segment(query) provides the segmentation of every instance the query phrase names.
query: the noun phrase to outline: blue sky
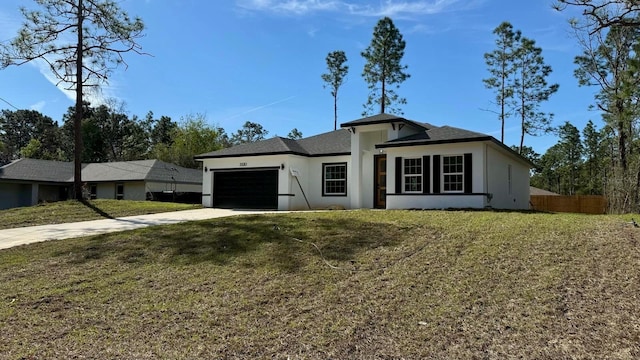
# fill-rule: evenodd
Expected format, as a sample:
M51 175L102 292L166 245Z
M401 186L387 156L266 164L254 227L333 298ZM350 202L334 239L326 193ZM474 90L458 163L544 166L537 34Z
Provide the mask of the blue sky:
M261 123L269 132L269 136L286 136L292 128L298 128L305 137L333 130L333 99L319 76L326 71L325 56L333 50L345 50L350 68L346 82L340 89L338 108L339 123L360 118L369 91L361 75L364 63L360 53L369 44L375 24L382 16L391 16L407 43L403 62L412 76L400 86L397 92L408 100L403 113L408 119L463 128L500 137L500 124L495 113L494 94L483 86L482 79L488 76L483 54L494 49L493 29L506 20L542 47L545 60L554 70L548 81L561 84L559 90L541 109L554 113L556 126L568 120L581 130L589 119L601 126L599 113L587 110L596 89L578 87L574 74L573 59L579 52L567 21L573 13L559 13L551 8L552 0L230 0L217 1L195 0L119 0L123 9L142 18L146 26L146 36L138 41L149 56L125 55L128 68L121 67L112 74L109 83L93 101L108 96L124 103L129 114L143 117L150 109L157 116L166 115L177 121L187 114L203 113L211 126L221 126L231 134L246 121ZM19 108L36 109L58 121L73 104L73 95L56 86L52 76L41 66L29 64L0 70L0 97ZM3 0L0 4L0 41L11 39L23 21L18 6L35 7L35 2L28 0ZM558 141L554 135L525 138L525 143L541 153ZM518 121L514 118L507 121L505 144L519 143ZM0 108L10 108L7 104L0 102Z

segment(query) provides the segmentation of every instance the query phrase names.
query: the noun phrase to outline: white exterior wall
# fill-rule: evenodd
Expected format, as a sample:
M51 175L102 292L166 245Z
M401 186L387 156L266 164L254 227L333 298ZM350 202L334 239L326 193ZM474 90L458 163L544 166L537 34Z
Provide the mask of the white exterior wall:
M213 175L216 169L233 170L247 170L271 167L281 167L284 163L284 169L279 170L278 177L278 210L300 210L324 208L333 205L338 205L350 209L350 191L349 184L352 180L351 156L308 157L293 155L270 155L268 156L255 156L231 158L203 159L203 167L202 204L206 207L212 207ZM347 163L347 196L322 196L323 177L322 166L326 163ZM297 179L292 174L292 168L298 174ZM239 167L240 163L246 163L246 166ZM203 171L206 166L207 171Z
M137 182L122 182L124 185L124 200L136 200L141 201L146 200L146 193L145 184L142 180ZM95 184L97 185L96 192L96 198L101 199L116 199L116 182L100 182Z
M289 194L289 196L279 196L279 210L308 210L307 200L313 209L314 205L310 184L310 181L314 176L308 172L310 171L307 157L297 156L291 155L287 157L285 164L285 169L279 173L279 187L281 182L285 184L281 186L287 190L283 192L279 192L279 194ZM291 172L292 168L298 174L297 181ZM305 202L305 194L307 198Z
M343 156L315 157L306 159L309 165L309 174L308 191L305 187L305 191L310 199L312 208L325 208L332 205L341 206L345 208L351 208L351 194L349 185L353 177L351 163L351 158L348 154ZM347 192L346 196L323 196L323 164L328 164L330 163L346 163L347 167Z
M96 183L96 198L101 199L115 199L115 184L113 183ZM126 186L125 188L125 193L126 191Z
M213 173L208 171L211 166L211 159L203 159L202 174L202 186L201 190L202 194L202 203L203 207L213 207L213 199L212 195L213 187ZM204 171L206 167L207 171Z
M304 199L290 199L298 197L297 193L293 193L292 181L295 182L291 175L290 168L292 166L297 169L300 174L300 179L301 183L305 183L307 176L307 169L304 161L294 160L300 156L290 155L268 155L264 156L252 156L227 158L205 159L202 160L203 166L202 204L206 207L212 207L213 181L213 175L216 169L233 170L247 170L274 167L280 168L284 163L284 169L279 170L278 177L278 210L288 210L293 206L298 206L298 204L305 204ZM203 171L206 167L207 171ZM301 192L299 197L302 197Z
M358 126L351 135L351 155L320 157L307 157L295 155L277 155L208 159L203 159L202 205L206 207L212 207L213 174L216 169L232 170L248 170L266 168L279 168L278 177L278 210L296 210L324 208L331 205L338 205L347 208L374 208L374 163L376 155L387 155L387 188L386 209L483 208L490 206L499 209L529 209L529 165L492 142L468 142L376 149L374 145L384 143L389 135L398 133L398 128L392 130L389 124ZM452 193L433 193L433 180L428 181L431 187L428 195L395 195L395 157L404 158L430 156L431 176L433 176L433 156L463 155L467 153L472 154L472 194ZM323 176L322 167L323 163L347 163L347 196L322 196ZM294 168L298 175L299 184L290 172ZM511 188L508 179L508 168L511 164ZM444 182L440 170L441 186Z
M146 191L145 182L142 181L138 182L124 182L124 200L131 200L142 201L146 200ZM115 183L114 185L114 195L115 193Z
M498 209L529 209L530 194L529 181L529 167L523 162L515 159L511 156L507 155L505 150L501 149L489 144L486 145L487 163L487 173L488 193L492 194L492 199L489 204L492 207ZM511 166L511 185L509 185L509 166Z
M414 196L410 195L394 196L388 196L386 201L387 203L387 209L440 209L457 208L461 209L465 208L480 209L485 208L485 196L477 195L439 195L418 195Z
M201 184L170 183L166 182L146 182L146 192L158 192L169 191L173 190L178 193L183 192L196 192L200 193L203 188Z
M373 208L374 180L374 156L382 153L374 146L387 141L389 135L394 133L390 124L377 124L355 127L355 133L351 133L351 155L352 175L349 184L351 208Z
M410 158L421 158L425 156L431 156L430 164L431 168L430 173L433 177L433 154L442 156L472 154L472 192L477 194L486 193L484 170L484 143L471 142L467 143L445 144L390 148L384 149L387 154L387 194L395 194L396 184L395 157ZM388 195L386 201L388 209L411 209L416 208L423 209L452 208L484 208L487 204L486 196L480 195L463 195L458 193L454 195L447 195L441 190L441 194L419 195ZM431 187L429 192L433 194L433 183L432 178L429 182ZM441 178L441 187L443 182Z

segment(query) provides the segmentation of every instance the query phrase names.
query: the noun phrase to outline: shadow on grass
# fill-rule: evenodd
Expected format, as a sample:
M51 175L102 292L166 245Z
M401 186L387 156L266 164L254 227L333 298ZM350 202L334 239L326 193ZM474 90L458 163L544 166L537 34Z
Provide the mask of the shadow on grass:
M100 216L106 218L110 219L114 219L115 217L111 215L99 208L89 201L84 199L83 199L79 201L79 202L93 211Z
M402 242L408 235L406 229L390 224L383 224L349 218L340 218L281 216L245 216L233 218L194 222L165 226L153 227L133 232L100 235L90 238L82 244L60 251L58 255L73 254L72 262L80 264L110 257L127 264L171 263L182 265L191 265L205 262L223 266L232 262L247 267L267 266L290 272L296 271L311 259L321 257L314 244L320 249L325 260L337 262L353 260L360 252L383 246L391 246Z

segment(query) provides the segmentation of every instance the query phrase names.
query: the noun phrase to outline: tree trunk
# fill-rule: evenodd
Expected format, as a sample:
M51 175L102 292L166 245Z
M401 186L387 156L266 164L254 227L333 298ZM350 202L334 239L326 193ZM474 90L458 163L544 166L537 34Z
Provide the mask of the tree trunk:
M337 89L335 89L334 96L334 131L337 130Z
M639 166L636 172L636 181L635 186L633 190L633 197L632 212L636 213L639 211L640 205L640 193L639 195L640 189L640 168Z
M83 7L82 0L78 0L78 5L77 9L78 13L77 34L76 75L76 101L75 108L74 131L74 197L77 201L83 199L81 170L82 172L82 151L83 147L82 130L81 126L83 117L83 95L82 97L83 88L82 83L83 79L82 72L83 50Z
M381 93L381 108L380 112L381 114L385 113L385 89L385 81L383 78L382 82Z
M386 79L387 77L386 68L384 64L384 60L383 60L381 81L381 109L380 113L382 114L385 113L386 91ZM383 59L387 59L387 48L385 44L385 47L383 51L384 56Z
M525 102L526 82L526 77L525 70L528 64L523 60L521 67L521 91L520 95L521 105L521 133L520 142L519 153L522 154L523 148L524 138L526 131L525 122L526 124L526 106Z
M500 116L501 122L501 137L500 141L504 144L505 121L505 113L506 91L506 75L505 77L507 63L503 60L502 62L501 85L501 96L500 100L501 110Z

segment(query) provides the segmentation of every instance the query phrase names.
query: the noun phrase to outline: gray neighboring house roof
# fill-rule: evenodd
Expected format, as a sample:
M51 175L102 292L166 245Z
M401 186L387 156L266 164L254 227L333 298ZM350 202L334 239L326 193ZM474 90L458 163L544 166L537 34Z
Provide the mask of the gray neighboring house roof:
M73 163L68 162L22 158L0 167L0 180L35 181L42 182L65 183L72 181L74 169Z
M133 161L102 163L91 163L82 165L82 182L144 181L154 181L159 182L174 181L180 183L202 184L202 174L200 170L185 168L158 160ZM34 181L41 182L72 183L74 178L74 167L72 162L67 162L33 159L24 158L0 167L0 180Z
M298 140L276 137L256 142L237 145L232 147L198 155L193 158L197 159L235 157L244 156L257 156L287 154L298 155L312 157L317 156L340 155L350 155L350 135L347 130L342 129Z
M98 163L83 164L82 177L83 182L102 182L125 181L148 181L165 182L170 179L180 183L189 183L198 184L202 183L202 174L200 170L181 167L173 164L153 159L155 160L147 160L116 162Z
M559 196L560 194L542 189L536 187L530 186L530 195L539 196L537 195L555 196Z

